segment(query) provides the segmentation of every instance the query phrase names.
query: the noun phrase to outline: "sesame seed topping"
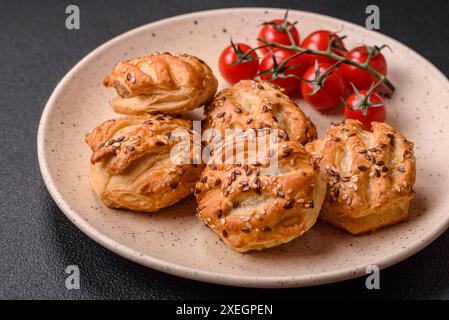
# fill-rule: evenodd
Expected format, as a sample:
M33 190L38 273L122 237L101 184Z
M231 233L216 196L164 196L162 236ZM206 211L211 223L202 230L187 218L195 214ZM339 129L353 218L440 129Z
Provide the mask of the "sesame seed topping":
M170 183L170 187L173 189L177 188L179 184L177 181L172 182Z
M289 209L293 208L294 204L295 201L293 199L289 199L284 205L283 208L285 209Z
M241 231L245 233L248 233L252 230L251 229L247 227L243 227L242 226Z

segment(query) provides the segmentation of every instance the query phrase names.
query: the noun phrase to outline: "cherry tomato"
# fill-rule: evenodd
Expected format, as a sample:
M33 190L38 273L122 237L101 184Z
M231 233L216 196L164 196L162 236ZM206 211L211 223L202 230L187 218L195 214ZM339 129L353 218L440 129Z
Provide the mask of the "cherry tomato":
M371 130L371 122L375 121L378 122L384 122L386 115L386 111L385 104L382 98L375 92L373 92L370 97L368 101L371 104L380 104L383 106L369 106L367 109L367 115L365 116L360 109L351 109L359 103L359 99L355 93L348 97L344 110L347 119L352 119L359 120L363 125L366 130ZM361 98L365 98L368 90L362 90L358 92Z
M239 64L232 64L237 60L237 56L233 46L230 45L224 49L219 58L219 69L221 74L225 80L232 84L245 79L253 79L258 72L259 64L258 57L256 53L254 52L250 54L251 60L246 62L243 62ZM237 48L239 53L242 54L252 49L251 47L245 44L239 43L234 44L235 48Z
M273 80L269 80L273 83L284 89L287 94L291 93L297 88L299 84L299 80L293 77L289 77L285 78L277 78ZM295 66L294 68L290 68L281 73L285 75L292 75L301 76L308 66L304 64L296 57L288 61L284 67ZM287 50L281 49L273 53L275 59L278 65L282 63L286 59L296 54L295 52ZM273 68L274 64L273 57L271 53L267 53L264 57L260 65L259 71L262 72ZM267 73L260 76L263 80L268 80L272 77L272 73Z
M345 84L338 72L334 72L324 80L323 86L315 93L313 95L314 85L304 81L302 81L300 86L302 95L304 99L318 110L323 110L330 109L336 106L341 102L340 97L342 97L345 91ZM306 80L315 80L315 66L310 66L302 77ZM321 63L317 65L320 76L332 65L327 63Z
M305 49L324 51L328 49L329 43L329 35L333 39L337 39L338 35L333 32L326 30L319 30L312 33L306 37L303 41L300 46ZM316 55L308 54L304 54L302 57L303 61L307 62L309 65L313 65L316 59L320 63L332 63L335 61L328 57ZM332 50L335 54L344 55L346 49L342 40L336 43L339 47Z
M371 85L377 82L377 78L372 75L367 71L355 66L348 64L343 64L341 67L341 73L344 78L348 83L352 83L360 90L369 89ZM346 58L356 62L363 63L367 61L369 53L367 46L360 46L353 49L346 54ZM370 60L370 66L383 75L387 75L387 63L384 57L381 52L377 52Z
M294 25L287 21L281 19L277 19L270 22L264 25L261 29L258 36L260 38L268 41L286 45L292 45L291 41L286 30L288 27L291 34L295 44L299 45L300 41L300 37L298 31ZM260 51L264 54L268 53L269 50L266 48L261 48ZM272 51L276 51L280 49L273 47L269 47ZM264 45L264 43L259 40L258 43L260 45Z

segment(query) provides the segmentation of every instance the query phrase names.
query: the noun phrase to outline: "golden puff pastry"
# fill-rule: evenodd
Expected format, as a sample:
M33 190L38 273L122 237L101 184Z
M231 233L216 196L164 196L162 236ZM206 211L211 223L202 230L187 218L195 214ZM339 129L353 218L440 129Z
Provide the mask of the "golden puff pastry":
M409 205L414 195L414 187L416 171L415 159L413 151L413 144L406 139L403 134L384 123L373 122L371 132L363 130L361 123L355 120L347 120L343 123L333 124L327 133L326 137L308 144L305 148L315 157L321 158L320 163L321 172L328 178L328 192L320 214L320 218L353 234L359 234L402 221L408 217Z
M233 86L229 88L222 90L209 105L205 108L206 124L207 129L214 128L218 135L225 136L225 129L244 130L251 128L271 128L283 130L287 135L286 137L303 145L317 138L317 132L315 126L299 107L275 85L265 81L242 80Z
M117 96L110 102L115 112L122 114L131 114L154 113L173 114L195 109L212 100L216 92L218 83L209 66L203 61L193 56L185 54L156 53L151 55L121 62L116 65L111 74L104 79L104 86L116 88Z
M135 211L153 212L176 203L191 193L201 173L202 166L193 164L193 148L189 149L185 146L192 141L192 126L189 121L161 115L143 115L141 116L131 116L113 119L105 122L86 135L86 141L92 150L91 164L89 173L92 186L97 195L108 207L129 209Z
M303 146L293 141L282 140L282 132L279 136L279 143L273 146L258 148L264 150L262 157L253 158L249 148L239 148L235 142L230 145L235 154L235 159L246 159L232 163L221 161L216 162L217 155L208 163L194 191L198 204L197 217L213 230L225 243L238 252L244 252L252 250L260 250L280 245L288 242L298 237L311 228L316 221L326 192L326 181L319 174L318 166L314 163L312 158L305 150ZM251 140L245 131L244 142ZM277 159L277 164L273 165L271 159Z

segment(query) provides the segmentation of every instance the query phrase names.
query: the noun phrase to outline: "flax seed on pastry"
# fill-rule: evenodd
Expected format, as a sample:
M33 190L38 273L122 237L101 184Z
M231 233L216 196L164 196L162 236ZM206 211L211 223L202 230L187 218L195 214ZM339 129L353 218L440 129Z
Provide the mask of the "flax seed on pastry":
M320 218L353 234L357 234L370 231L405 220L408 216L410 200L414 197L414 187L416 172L416 166L412 143L406 139L404 135L387 124L374 122L371 132L363 130L361 123L354 120L347 120L341 124L335 124L327 131L327 136L306 145L306 148L319 162L321 172L327 177L328 185L328 191L320 214Z
M192 124L188 121L161 115L143 115L141 116L130 116L113 119L105 122L86 135L86 141L92 151L91 161L89 174L92 186L96 194L108 207L127 209L137 211L153 212L176 203L191 193L201 173L202 166L193 164L193 155L184 148L180 148L180 137L185 136L184 141L190 143L192 136ZM176 154L178 158L170 157L173 148L178 148Z
M104 79L104 86L116 88L117 95L110 103L115 112L123 114L161 113L172 114L192 110L199 107L212 100L216 92L218 83L209 66L198 58L185 54L156 53L151 55L121 62L114 67L111 74Z
M288 242L300 236L310 229L316 221L326 190L326 182L320 175L311 157L299 143L280 139L278 144L262 146L259 156L255 157L250 148L241 147L235 142L224 146L225 150L229 148L234 151L234 161L225 161L222 157L225 152L215 155L206 167L195 189L195 194L198 205L197 216L221 238L228 246L239 252L254 250L259 250L280 245ZM245 146L251 138L244 134L243 141ZM265 133L259 133L258 138L270 131L266 129ZM258 140L258 149L260 144L268 142ZM277 164L269 161L277 158ZM273 139L267 134L267 139Z
M275 85L265 81L243 80L229 88L225 89L218 93L214 100L205 108L206 124L206 129L214 128L220 136L225 136L225 129L244 130L251 128L270 128L283 130L288 138L301 144L305 144L317 138L317 134L315 126L299 107Z

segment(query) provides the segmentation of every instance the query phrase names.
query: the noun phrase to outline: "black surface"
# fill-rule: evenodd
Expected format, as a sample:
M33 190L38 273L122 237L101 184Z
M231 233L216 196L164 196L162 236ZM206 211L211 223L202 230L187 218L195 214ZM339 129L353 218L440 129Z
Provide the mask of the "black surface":
M401 263L381 272L381 290L371 291L366 289L362 278L335 284L308 288L281 290L262 290L235 288L206 284L174 277L136 265L106 250L84 235L69 222L55 205L42 181L38 167L36 148L36 137L40 116L46 102L54 87L67 71L85 55L107 40L132 28L167 17L184 13L228 6L266 6L287 7L323 13L364 25L366 5L373 3L379 5L381 12L381 32L400 40L428 58L447 75L449 74L449 44L448 1L228 1L77 1L0 1L0 111L1 148L0 185L0 298L78 298L181 299L245 297L262 298L402 298L432 299L437 298L449 298L449 231L421 252ZM72 3L79 5L81 10L81 30L69 31L65 29L65 7ZM66 265L77 264L81 270L81 289L68 291L64 285Z

